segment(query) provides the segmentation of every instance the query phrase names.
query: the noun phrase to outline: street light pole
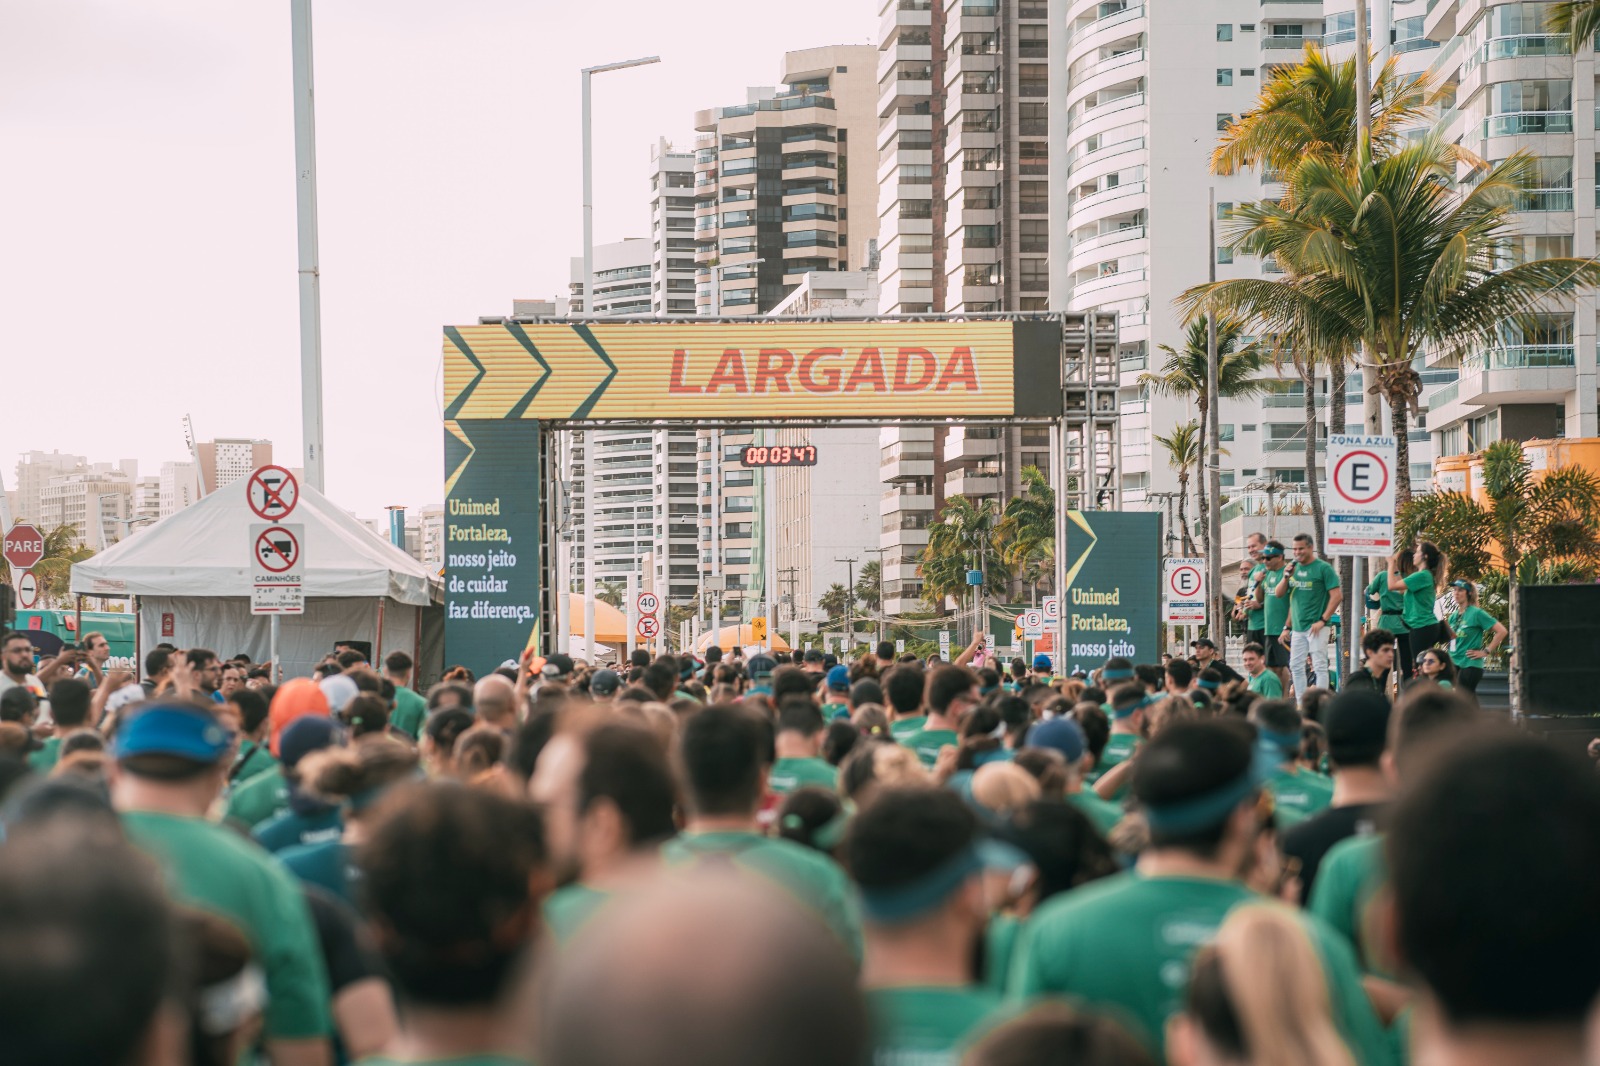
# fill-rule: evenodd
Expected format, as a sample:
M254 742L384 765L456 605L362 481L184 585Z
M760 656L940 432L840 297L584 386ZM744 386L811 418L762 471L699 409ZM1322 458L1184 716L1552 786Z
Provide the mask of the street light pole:
M888 549L884 547L863 549L867 553L876 554L878 566L877 579L877 610L878 614L877 641L882 643L886 638L887 619L883 591L884 586L882 569L883 563L883 555Z
M642 58L581 68L582 184L583 276L582 318L594 318L592 147L592 104L591 81L594 74L661 62L659 56ZM584 469L585 502L583 528L584 562L584 610L586 657L591 663L595 661L596 629L595 615L596 573L595 569L594 516L595 511L593 443L588 432L583 430L585 464Z
M325 490L323 405L320 336L320 287L316 177L311 0L291 0L292 47L297 207L297 227L304 481L320 492Z

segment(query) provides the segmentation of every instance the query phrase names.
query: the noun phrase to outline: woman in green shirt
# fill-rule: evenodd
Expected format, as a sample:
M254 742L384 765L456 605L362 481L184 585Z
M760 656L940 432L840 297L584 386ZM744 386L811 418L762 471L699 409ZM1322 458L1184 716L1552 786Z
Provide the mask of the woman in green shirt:
M1475 693L1483 674L1483 664L1504 642L1507 636L1506 627L1478 605L1478 590L1471 582L1458 580L1451 583L1454 605L1447 621L1456 638L1451 654L1460 687Z
M1428 541L1418 541L1413 554L1414 572L1403 575L1395 558L1391 556L1386 583L1390 591L1404 593L1402 619L1406 632L1396 634L1402 672L1408 680L1411 675L1411 666L1422 652L1443 642L1445 638L1445 628L1433 612L1444 570L1444 557L1437 546Z
M1366 590L1368 611L1378 611L1378 627L1388 631L1396 636L1397 641L1407 630L1403 617L1404 597L1403 591L1390 590L1387 571L1380 571L1374 575ZM1404 578L1415 572L1414 549L1402 548L1393 553L1390 562Z

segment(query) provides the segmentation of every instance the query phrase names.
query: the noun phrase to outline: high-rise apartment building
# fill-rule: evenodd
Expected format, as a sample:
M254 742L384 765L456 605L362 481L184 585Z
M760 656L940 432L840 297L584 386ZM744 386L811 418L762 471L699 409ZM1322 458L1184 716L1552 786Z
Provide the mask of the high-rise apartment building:
M159 474L158 501L158 517L164 518L194 503L199 497L200 483L197 465L191 461L163 463Z
M657 317L695 314L695 235L694 152L676 150L662 137L653 148L650 198L652 311Z
M14 521L44 521L41 505L43 491L50 479L88 470L88 457L61 453L57 450L46 452L36 450L22 454L15 467L16 483L12 514Z
M134 512L134 494L139 482L136 461L124 460L119 464L99 463L87 465L85 469L51 477L40 491L39 513L36 520L46 531L69 526L78 545L99 550L122 539L125 527L123 520L131 519Z
M875 144L877 50L869 46L830 46L786 52L780 76L785 89L751 88L744 103L701 111L696 116L694 180L697 300L701 313L731 316L766 314L811 270L846 270L863 268L875 251L878 233Z
M1406 26L1396 45L1426 42L1439 51L1417 53L1431 58L1435 78L1445 90L1444 135L1485 160L1501 160L1523 150L1538 158L1539 179L1518 204L1518 238L1504 251L1507 262L1554 255L1588 259L1596 255L1597 153L1596 65L1593 41L1572 53L1567 36L1553 33L1547 24L1551 3L1486 3L1481 0L1438 0L1417 17L1396 21ZM1529 322L1506 322L1500 342L1486 350L1469 352L1458 362L1448 353L1426 352L1427 371L1458 371L1459 380L1426 393L1427 426L1440 457L1476 452L1494 440L1600 435L1596 410L1596 298L1584 294L1575 302L1554 300Z
M593 265L595 290L592 314L599 317L615 317L651 314L652 262L651 242L644 238L630 238L622 241L597 245L593 249ZM581 256L570 259L570 279L571 307L582 306L584 280L584 263Z
M203 488L207 494L246 477L257 468L272 463L272 442L264 440L238 439L219 439L209 442L203 442L196 445Z
M1050 108L1050 4L1039 0L886 0L880 5L878 130L881 309L887 314L1043 311L1049 308L1049 254ZM1023 465L1049 466L1047 429L891 427L880 430L881 474L888 488L880 503L886 608L892 613L916 610L923 590L916 572L928 525L948 498L958 495L1001 502L1020 491Z

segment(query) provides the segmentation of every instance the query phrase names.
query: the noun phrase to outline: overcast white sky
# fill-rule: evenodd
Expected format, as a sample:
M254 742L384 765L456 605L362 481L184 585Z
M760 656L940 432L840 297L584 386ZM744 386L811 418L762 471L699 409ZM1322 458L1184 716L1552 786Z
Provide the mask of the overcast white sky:
M510 310L512 297L554 296L568 281L568 258L580 253L579 66L660 53L663 64L595 78L596 242L647 235L648 153L658 134L689 145L695 109L744 101L744 87L775 82L783 49L872 41L876 0L813 0L794 6L762 0L585 0L317 0L315 42L328 491L341 505L372 518L388 503L416 507L441 500L440 327ZM58 449L105 461L135 458L147 474L184 455L181 417L191 413L199 437L269 437L285 465L301 465L289 0L0 0L0 469L10 489L19 452Z

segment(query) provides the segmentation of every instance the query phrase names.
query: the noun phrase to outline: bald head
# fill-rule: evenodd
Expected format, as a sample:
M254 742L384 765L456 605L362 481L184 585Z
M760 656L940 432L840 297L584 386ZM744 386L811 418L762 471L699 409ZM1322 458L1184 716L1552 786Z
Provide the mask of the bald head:
M491 674L477 682L473 692L474 709L481 722L504 729L515 729L517 722L515 687L511 681L499 674Z
M608 908L605 921L593 923L576 937L551 978L541 1016L546 1019L538 1061L551 1066L854 1066L865 1059L866 1023L852 961L835 937L823 934L823 925L780 893L765 892L745 878L726 870L668 874Z

